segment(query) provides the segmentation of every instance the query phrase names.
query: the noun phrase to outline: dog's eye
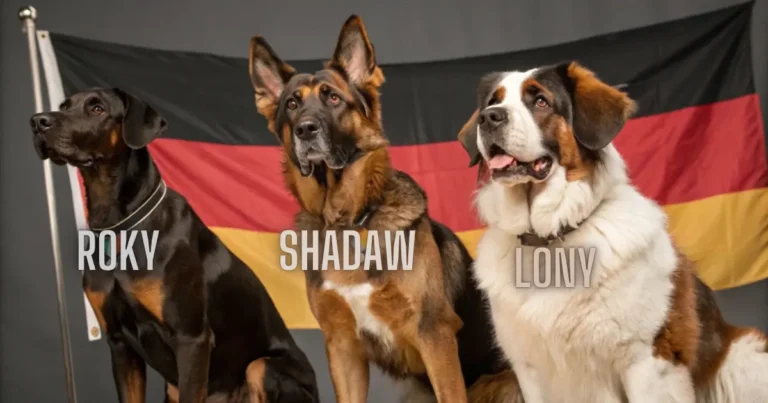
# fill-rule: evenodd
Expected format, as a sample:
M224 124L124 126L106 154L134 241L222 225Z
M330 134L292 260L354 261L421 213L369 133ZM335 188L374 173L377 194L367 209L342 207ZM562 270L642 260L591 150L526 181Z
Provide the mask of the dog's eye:
M545 108L549 107L549 103L548 102L544 97L540 96L538 96L535 101L535 105L540 108Z
M96 104L91 107L91 111L97 114L101 114L104 112L104 108L100 105Z
M495 97L493 97L488 101L487 106L491 106L499 103L499 100Z
M331 92L328 97L329 102L333 105L337 105L340 103L341 99L338 95L332 92Z
M289 99L287 102L286 107L290 110L294 110L298 107L298 103L293 99Z

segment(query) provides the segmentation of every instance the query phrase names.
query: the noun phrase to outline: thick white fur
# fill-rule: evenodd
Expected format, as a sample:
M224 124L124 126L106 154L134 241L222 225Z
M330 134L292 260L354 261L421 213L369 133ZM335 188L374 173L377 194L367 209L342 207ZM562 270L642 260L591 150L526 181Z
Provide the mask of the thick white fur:
M478 191L475 201L479 215L488 227L478 246L475 271L480 287L489 298L498 343L514 367L527 403L697 402L688 369L653 356L654 337L665 322L674 285L670 276L677 267L677 255L667 231L665 213L657 204L641 195L629 182L624 162L612 144L603 149L593 175L571 182L566 181L565 169L556 164L546 182L505 186L493 181ZM550 247L593 247L597 250L590 278L584 279L574 288L523 288L516 284L515 248L523 248L521 274L530 277L532 270L532 247L521 247L517 235L532 230L543 236L556 233L562 225L580 226ZM718 378L714 401L698 398L698 402L768 402L768 386L759 391L753 385L768 381L768 355L754 352L760 347L743 340L734 345ZM539 157L541 134L537 126L530 127L527 108L505 99L504 104L518 116L520 126L511 128L505 149L518 159ZM520 94L519 85L530 72L509 74L501 83L507 87L506 94ZM482 136L478 136L478 146L484 152Z
M706 390L699 391L697 397L699 402L705 403L738 402L768 402L768 353L766 353L766 339L761 335L754 333L748 333L732 343L729 348L729 352L721 369L715 381L714 385Z

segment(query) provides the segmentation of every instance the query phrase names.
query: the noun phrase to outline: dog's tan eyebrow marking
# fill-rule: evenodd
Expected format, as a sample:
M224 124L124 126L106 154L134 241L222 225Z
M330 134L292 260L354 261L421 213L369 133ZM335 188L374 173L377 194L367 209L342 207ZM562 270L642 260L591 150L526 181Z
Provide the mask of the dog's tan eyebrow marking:
M120 137L120 134L119 129L114 129L110 134L110 144L114 147L117 143Z
M543 85L539 81L534 78L529 78L523 82L521 86L521 97L527 93L531 93L532 88L543 93L549 100L553 100L554 94Z
M489 102L490 104L490 101L496 101L493 103L499 103L503 101L506 95L506 88L503 86L499 86L494 91Z
M309 86L303 85L302 85L295 90L293 94L294 97L299 99L302 100L307 98L311 92L311 88Z
M330 75L332 79L334 84L339 87L347 88L348 84L345 78L338 73L338 72L331 70Z
M352 96L343 89L338 87L332 83L321 81L314 87L313 91L315 95L319 97L322 91L326 88L332 91L338 95L347 102L352 102Z

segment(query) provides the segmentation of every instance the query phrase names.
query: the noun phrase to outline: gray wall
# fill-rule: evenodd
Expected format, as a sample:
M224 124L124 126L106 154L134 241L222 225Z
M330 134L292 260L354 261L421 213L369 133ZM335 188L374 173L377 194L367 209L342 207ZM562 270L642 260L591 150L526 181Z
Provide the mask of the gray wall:
M229 0L106 1L102 0L36 0L40 28L99 40L168 49L201 51L245 58L247 41L255 32L266 36L284 59L319 59L330 55L341 23L351 13L362 15L374 42L380 62L388 63L445 59L502 52L557 43L684 17L735 4L739 0L559 0L526 1L490 0L479 1L429 0L418 2L395 0L373 2L296 0L282 5ZM65 402L65 391L57 317L55 286L41 164L34 154L27 121L34 108L32 96L26 43L15 14L20 4L3 0L0 4L0 203L0 402ZM65 274L80 402L114 401L107 348L103 342L89 343L86 338L82 297L79 288L79 273L71 269ZM735 323L768 329L768 281L718 293L726 318ZM768 0L757 0L753 30L753 52L757 87L764 101L768 92L768 54L765 40L768 36ZM308 352L317 369L324 396L332 396L321 346L312 332L296 332L296 336ZM65 171L57 167L56 180L62 233L72 234L75 228ZM386 379L374 378L370 402L393 402L393 392ZM65 261L74 266L75 237L61 239ZM154 377L150 387L159 392L160 384ZM763 101L763 114L768 118L768 102Z

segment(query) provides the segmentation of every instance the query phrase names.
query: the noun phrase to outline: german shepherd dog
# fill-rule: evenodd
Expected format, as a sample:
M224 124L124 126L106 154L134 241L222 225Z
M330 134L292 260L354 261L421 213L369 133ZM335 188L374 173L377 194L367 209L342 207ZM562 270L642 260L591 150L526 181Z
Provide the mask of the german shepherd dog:
M134 254L134 270L85 270L82 286L108 341L119 402L145 402L146 365L158 371L167 383L166 402L249 403L302 403L319 401L314 372L305 354L298 348L259 278L209 230L181 195L166 186L147 148L148 144L167 130L167 121L149 105L120 89L96 89L73 95L62 104L59 111L34 115L30 120L35 148L39 156L60 165L69 164L78 168L84 180L90 229L159 231L152 266L139 241L118 241L111 258L127 260L128 252Z
M323 69L313 74L301 74L280 59L262 37L252 37L250 45L250 72L258 111L267 118L269 127L284 147L284 180L302 208L295 218L296 229L321 231L320 240L329 231L358 231L365 241L367 234L388 231L414 231L415 247L412 270L381 271L381 267L368 270L338 271L338 267L305 271L310 305L324 335L330 371L338 403L366 402L369 383L369 360L397 380L405 380L407 401L465 402L470 401L515 401L518 391L514 375L502 361L494 343L485 301L477 289L470 271L471 257L454 233L428 216L426 195L416 182L406 174L392 168L387 148L388 142L383 130L378 88L385 82L361 19L352 15L343 26L332 58Z

